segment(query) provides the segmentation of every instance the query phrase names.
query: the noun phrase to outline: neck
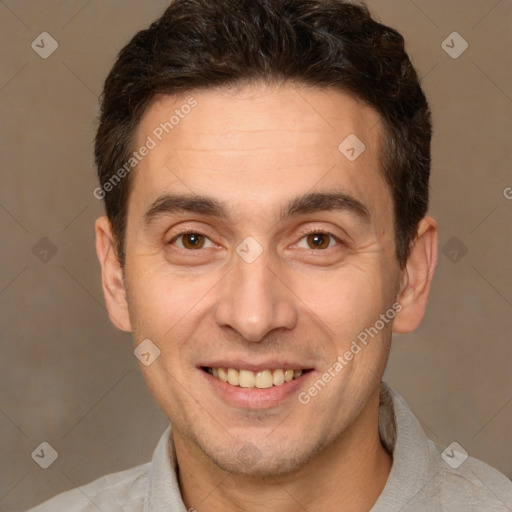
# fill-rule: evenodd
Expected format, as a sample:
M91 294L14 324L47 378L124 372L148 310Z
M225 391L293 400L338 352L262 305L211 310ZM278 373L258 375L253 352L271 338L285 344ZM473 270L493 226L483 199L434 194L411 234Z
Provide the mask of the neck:
M304 466L287 475L260 477L229 474L201 456L183 437L173 431L179 468L179 478L182 496L188 509L234 512L242 510L246 512L260 511L263 503L267 512L292 512L298 509L330 511L361 512L370 510L385 486L391 467L392 459L381 444L378 428L378 417L379 397L377 393L369 402L356 420L330 445Z

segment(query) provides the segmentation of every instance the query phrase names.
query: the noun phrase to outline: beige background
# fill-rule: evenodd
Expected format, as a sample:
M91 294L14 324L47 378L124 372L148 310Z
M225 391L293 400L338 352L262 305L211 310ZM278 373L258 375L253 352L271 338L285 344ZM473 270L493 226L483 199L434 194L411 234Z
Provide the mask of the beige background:
M146 390L133 356L131 336L115 331L105 312L94 246L93 220L102 212L102 204L91 195L96 184L91 155L101 85L122 45L163 11L167 1L103 0L5 0L0 3L0 105L2 121L1 148L0 234L1 238L0 309L2 336L0 367L0 418L1 446L0 511L18 511L103 475L148 461L167 421ZM396 336L386 378L404 396L429 435L443 447L456 440L470 453L512 477L512 200L505 199L504 190L512 185L510 149L512 97L512 67L510 61L512 6L511 0L374 0L369 4L382 21L399 29L406 38L408 50L420 74L434 113L433 167L431 212L440 225L440 257L429 307L423 326L411 336ZM31 453L45 440L59 452L57 461L45 471L32 460ZM455 60L442 49L441 42L455 30L470 44L468 50ZM48 59L41 59L30 44L44 30L57 40L59 47ZM46 236L58 252L53 253Z

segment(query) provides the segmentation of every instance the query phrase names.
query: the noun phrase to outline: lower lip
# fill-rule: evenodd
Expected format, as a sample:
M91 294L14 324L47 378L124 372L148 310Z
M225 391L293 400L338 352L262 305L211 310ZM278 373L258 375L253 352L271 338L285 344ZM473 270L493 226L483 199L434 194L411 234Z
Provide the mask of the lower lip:
M245 388L238 386L233 386L224 382L208 373L200 369L200 371L203 375L216 394L220 395L223 400L236 407L241 408L256 409L271 408L279 405L288 398L292 396L296 396L299 388L305 384L306 380L310 378L314 371L309 371L298 378L292 380L281 385L263 389L255 388Z

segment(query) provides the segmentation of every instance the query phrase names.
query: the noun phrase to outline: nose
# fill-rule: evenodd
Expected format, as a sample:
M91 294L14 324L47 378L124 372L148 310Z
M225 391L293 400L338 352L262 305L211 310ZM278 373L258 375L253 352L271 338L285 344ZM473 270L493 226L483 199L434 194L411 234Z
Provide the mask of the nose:
M287 286L284 277L279 272L271 268L267 250L250 264L236 254L233 268L223 280L219 298L215 311L215 318L218 325L222 327L230 327L234 329L247 341L256 342L263 340L268 333L278 328L293 329L298 320L297 298Z

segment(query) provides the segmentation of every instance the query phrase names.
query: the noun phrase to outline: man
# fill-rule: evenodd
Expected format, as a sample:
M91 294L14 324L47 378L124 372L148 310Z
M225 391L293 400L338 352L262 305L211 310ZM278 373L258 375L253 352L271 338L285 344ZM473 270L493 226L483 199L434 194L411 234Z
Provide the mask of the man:
M411 333L422 321L437 259L437 226L427 215L431 129L429 108L399 33L372 20L365 6L337 0L175 0L159 20L133 38L120 54L106 81L95 151L100 183L94 194L105 201L107 215L96 221L97 248L105 298L111 321L121 330L132 332L144 380L171 423L155 450L153 462L108 476L54 498L33 511L323 511L506 511L512 508L512 483L502 474L471 457L459 465L446 463L399 395L382 382L393 333Z

